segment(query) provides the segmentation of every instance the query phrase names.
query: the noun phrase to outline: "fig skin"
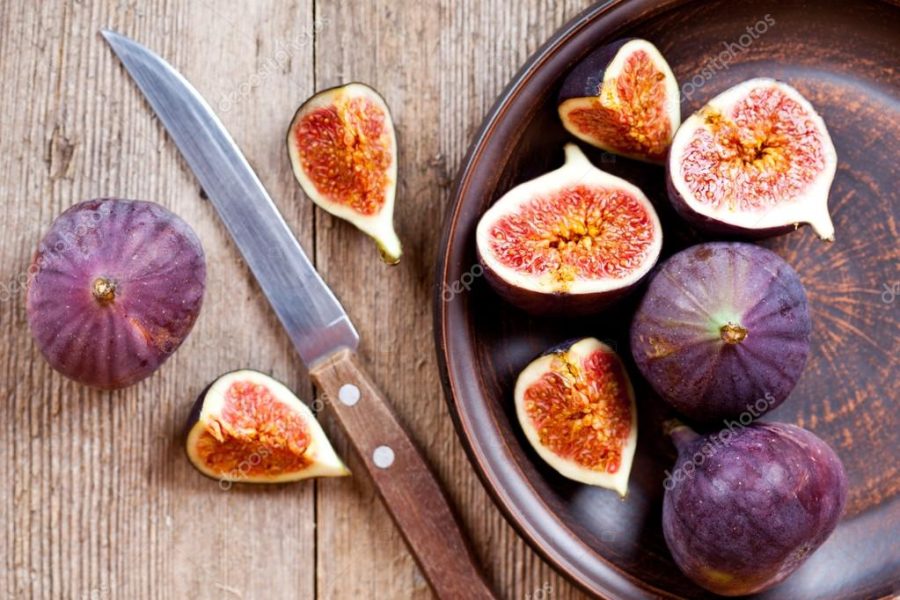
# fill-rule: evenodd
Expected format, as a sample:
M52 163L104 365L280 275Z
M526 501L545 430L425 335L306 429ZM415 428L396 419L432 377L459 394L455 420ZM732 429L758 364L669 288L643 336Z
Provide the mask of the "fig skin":
M176 350L190 331L200 311L205 288L206 265L200 240L186 222L160 205L145 201L109 198L84 201L66 210L55 220L39 246L30 268L26 300L27 316L32 334L44 358L55 370L80 383L100 389L111 390L130 386L153 374Z
M766 238L791 232L806 224L810 225L817 235L825 241L834 241L834 228L827 206L829 191L836 171L837 155L825 123L805 97L788 84L768 78L758 78L745 81L721 93L687 119L675 134L666 163L666 186L670 203L681 218L698 230L717 235L732 236L749 240ZM698 130L711 130L710 115L729 123L730 112L741 99L746 99L752 91L774 90L801 108L809 123L799 129L818 132L821 148L822 169L795 198L782 198L778 205L754 211L732 210L714 215L702 212L712 210L699 202L695 208L689 201L686 190L679 190L679 186L686 186L682 172L683 151L691 136ZM786 150L785 155L788 161L797 154ZM758 169L755 164L745 164L744 168L752 170ZM719 179L718 188L726 189ZM733 160L718 156L722 161Z
M606 69L619 51L625 44L637 38L623 38L594 50L583 59L572 69L563 82L558 95L558 105L570 99L595 96L602 85Z
M667 480L663 506L663 531L668 546L679 568L697 584L714 593L726 596L736 596L760 592L778 584L794 572L835 530L845 507L848 483L841 461L827 444L812 433L797 426L780 423L756 423L733 430L726 429L712 436L701 437L684 426L676 427L671 433L680 453L672 473L681 475Z
M596 168L576 144L566 144L565 149L565 163L559 168L520 184L507 192L490 207L480 220L476 234L476 254L486 280L498 295L506 301L531 314L539 316L569 317L595 314L626 296L640 285L656 263L662 246L662 228L654 207L640 189L626 181ZM503 265L490 249L492 227L507 216L516 214L534 198L555 196L574 185L622 193L633 199L645 217L649 239L638 263L632 266L630 272L620 278L605 275L594 277L575 278L572 282L559 283L550 273L528 274L510 266ZM555 237L554 232L541 232ZM592 255L589 249L585 254Z
M352 82L319 91L303 103L294 114L286 134L287 151L294 175L306 195L319 207L337 217L348 221L374 240L384 261L391 265L397 264L402 254L402 245L394 229L393 220L398 173L398 149L395 130L390 110L384 98L374 89L364 83ZM324 108L332 108L351 99L363 99L380 110L384 121L384 134L391 160L385 169L384 205L374 214L364 214L343 202L336 201L320 191L318 184L329 182L315 182L302 166L302 156L308 149L301 148L296 136L296 131L304 117ZM372 172L368 164L363 172Z
M680 413L696 421L708 423L736 417L748 412L755 417L775 408L785 400L801 375L809 354L811 325L806 295L798 276L788 264L771 251L750 244L731 242L714 242L693 246L669 258L655 273L634 317L630 333L632 352L636 365L657 393Z
M341 477L351 474L335 451L311 410L284 385L266 374L250 369L242 369L223 374L208 385L199 395L190 412L185 431L185 448L188 459L201 474L221 482L259 483L266 484L292 482L315 477ZM246 455L242 455L236 465L226 468L208 462L204 453L216 441L207 434L214 430L228 432L222 416L227 406L226 398L232 385L237 384L249 384L265 388L282 412L267 409L266 413L272 420L251 425L246 422L241 424L240 431ZM283 457L287 446L277 438L289 425L284 415L299 416L310 440L302 455L303 465L293 469L279 468L276 457L280 452ZM246 415L246 405L242 405L245 412L239 414L251 421L254 415ZM230 441L238 439L235 435L226 435ZM261 443L263 439L268 440L269 444ZM212 422L218 425L214 428L210 427Z
M559 474L571 480L616 491L622 497L626 497L628 480L637 443L637 415L634 391L622 361L610 347L594 338L572 339L550 348L530 363L518 376L514 393L514 399L518 421L528 441L537 454ZM587 465L570 456L562 455L541 441L541 433L530 413L528 393L548 375L555 373L570 395L573 390L597 387L607 390L611 388L621 392L627 405L627 432L619 441L617 466L612 469L597 464ZM602 404L597 404L593 410L586 411L582 409L563 416L565 428L574 426L573 419L601 416L600 428L612 435L623 433L611 421ZM599 448L586 448L578 432L564 431L571 443L579 445L576 451L597 451ZM556 398L552 406L566 410L573 409L571 403L564 406L562 401L570 397ZM602 374L586 369L587 364L599 364ZM590 362L598 352L602 355L600 364ZM566 368L560 374L558 360L565 361ZM600 451L607 451L608 445Z
M577 106L586 107L588 100L593 101L600 97L607 72L621 51L628 52L645 51L664 75L663 84L668 95L664 109L664 117L669 128L666 149L680 124L680 94L677 82L671 69L658 49L649 41L638 38L624 38L596 49L580 61L565 78L557 97L558 110L561 121L568 132L583 141L605 151L648 163L662 165L666 159L665 152L657 152L652 155L640 152L629 152L614 145L619 138L608 141L582 131L568 119L569 110Z

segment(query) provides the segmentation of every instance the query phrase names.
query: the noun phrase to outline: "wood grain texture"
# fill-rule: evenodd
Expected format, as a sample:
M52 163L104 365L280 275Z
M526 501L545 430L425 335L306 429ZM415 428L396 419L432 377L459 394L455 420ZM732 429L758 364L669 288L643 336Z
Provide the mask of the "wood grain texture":
M108 26L140 41L170 61L206 96L243 150L296 233L361 330L362 359L432 463L458 509L493 586L509 598L569 598L581 595L532 552L500 515L472 471L447 414L434 357L431 324L431 288L439 232L455 171L482 117L515 70L557 27L587 5L587 1L391 2L300 0L27 3L2 0L0 4L0 100L0 184L3 233L0 237L0 449L0 598L65 598L97 600L116 598L426 598L432 595L369 483L359 478L260 488L237 484L227 492L192 470L182 452L182 427L195 396L217 374L250 366L276 376L309 401L314 394L300 362L192 175L97 31ZM50 372L31 340L24 317L23 278L37 241L58 213L81 199L110 195L156 200L189 221L203 241L209 269L205 308L184 346L154 377L131 389L113 393L91 392ZM283 133L295 108L316 89L355 79L368 82L385 94L399 129L401 182L396 219L406 253L399 268L385 268L368 238L314 208L293 180L283 149ZM324 424L344 457L351 454L342 434L327 415Z

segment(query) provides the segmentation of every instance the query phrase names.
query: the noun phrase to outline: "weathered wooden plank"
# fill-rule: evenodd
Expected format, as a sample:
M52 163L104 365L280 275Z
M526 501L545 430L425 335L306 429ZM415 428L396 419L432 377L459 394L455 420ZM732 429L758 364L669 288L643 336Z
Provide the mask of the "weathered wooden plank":
M0 487L0 598L202 598L313 597L315 525L314 484L255 489L239 486L227 491L195 472L183 457L181 432L189 408L203 385L220 372L248 365L274 374L310 398L310 386L287 340L209 205L200 200L198 186L97 31L103 25L119 30L158 51L180 69L216 107L306 246L312 248L312 212L308 204L294 202L295 187L283 151L283 131L295 103L312 92L311 2L40 3L2 2L0 36L3 111L0 117L0 182L3 234L0 238L0 283L5 285L0 311L0 463L5 482ZM196 327L183 348L153 378L129 390L110 394L86 390L52 373L40 357L27 331L20 280L39 238L56 214L82 198L107 195L153 199L174 210L194 226L203 241L210 270L206 303Z
M427 453L460 510L495 586L508 597L570 597L576 593L529 549L499 515L473 473L454 432L441 395L431 338L430 292L437 238L453 175L480 120L518 65L557 27L586 3L573 1L418 3L401 7L390 2L315 3L310 2L200 2L189 3L2 3L0 29L0 98L7 109L0 113L0 185L3 234L0 238L0 415L0 462L5 483L0 489L0 597L155 598L430 597L430 593L370 486L361 477L263 489L242 486L226 491L195 473L182 457L181 428L192 400L206 382L222 371L248 365L274 374L311 399L305 372L210 207L199 201L197 184L96 32L102 25L118 29L165 55L205 94L245 151L307 249L315 250L318 264L361 329L365 361ZM26 330L21 279L37 241L55 215L81 198L115 195L158 200L194 225L208 254L209 282L206 306L190 339L156 376L132 389L112 394L88 391L53 374L42 361ZM384 268L367 238L312 207L293 182L281 143L292 109L314 90L352 79L367 81L385 93L399 127L402 175L397 222L407 253L398 269ZM338 428L326 418L326 425L346 454Z
M391 107L398 130L401 157L396 224L406 252L398 267L382 266L371 242L350 226L317 211L316 243L318 264L360 329L364 362L421 445L447 487L466 524L495 588L508 598L566 598L580 595L532 552L503 519L477 479L456 436L442 396L432 341L431 286L439 233L453 178L472 136L497 95L525 59L560 25L586 6L587 2L539 0L519 3L469 1L396 3L388 0L317 3L316 18L323 24L316 41L316 85L318 90L354 79L367 82L383 93ZM318 594L320 598L376 597L381 598L430 597L430 593L367 481L355 477L351 484L343 480L318 483Z

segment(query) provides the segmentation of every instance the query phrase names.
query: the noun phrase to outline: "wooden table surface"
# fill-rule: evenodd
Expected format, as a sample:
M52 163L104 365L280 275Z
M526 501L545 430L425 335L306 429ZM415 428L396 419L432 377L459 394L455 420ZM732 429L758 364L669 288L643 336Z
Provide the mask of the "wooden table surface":
M169 60L204 94L244 151L297 236L360 329L362 359L430 460L458 509L493 586L507 598L569 598L581 595L533 552L500 515L472 469L452 425L439 380L432 334L431 298L437 244L455 173L477 127L508 79L550 34L589 3L585 0L422 0L408 3L391 0L193 0L33 2L2 0L0 7L0 177L2 229L0 236L0 515L0 598L142 599L427 598L431 593L370 485L362 476L267 487L238 485L227 491L194 470L183 455L183 427L192 402L209 380L226 371L247 366L275 375L311 403L315 397L305 370L192 174L97 31L106 26L137 39ZM106 195L158 201L186 219L201 237L209 263L205 306L187 342L152 378L116 393L94 392L54 374L42 359L26 327L23 284L32 252L55 216L82 199ZM392 108L400 143L400 181L395 222L406 251L399 267L382 265L371 242L354 228L313 207L292 178L282 135L296 107L316 90L357 79L381 91ZM363 471L327 410L321 418L336 447L357 473Z

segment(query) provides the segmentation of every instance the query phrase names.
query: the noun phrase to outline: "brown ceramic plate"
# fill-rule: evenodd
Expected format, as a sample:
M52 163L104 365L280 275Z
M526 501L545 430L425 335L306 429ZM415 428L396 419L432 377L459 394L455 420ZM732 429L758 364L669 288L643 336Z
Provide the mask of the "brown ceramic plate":
M797 268L806 287L814 316L813 349L809 363L793 395L767 419L801 424L828 441L843 459L851 484L846 516L834 534L797 573L762 597L792 599L871 598L893 595L900 585L900 426L897 377L900 246L897 229L900 133L900 75L897 70L900 38L900 5L876 0L713 2L622 0L596 5L568 24L528 61L504 92L481 129L463 165L445 227L435 295L435 320L438 351L450 408L476 470L510 521L552 564L590 592L608 598L695 598L709 596L678 572L660 532L664 472L674 461L674 452L659 426L669 414L627 363L639 393L639 445L626 501L609 491L569 482L548 468L528 446L515 419L511 393L517 373L539 352L569 337L593 335L614 346L628 362L627 331L635 298L592 320L535 320L503 303L479 277L474 244L475 225L483 212L509 188L560 165L566 135L556 116L555 97L563 77L575 62L599 45L630 35L650 39L668 59L683 89L682 114L686 116L722 90L753 76L770 76L793 84L816 106L828 125L840 158L830 202L838 239L830 245L818 240L808 228L763 242ZM665 255L702 239L672 216L665 198L663 169L591 152L594 163L639 185L656 204L665 225ZM705 77L702 69L729 47L728 64ZM768 16L772 24L748 44L747 30Z

